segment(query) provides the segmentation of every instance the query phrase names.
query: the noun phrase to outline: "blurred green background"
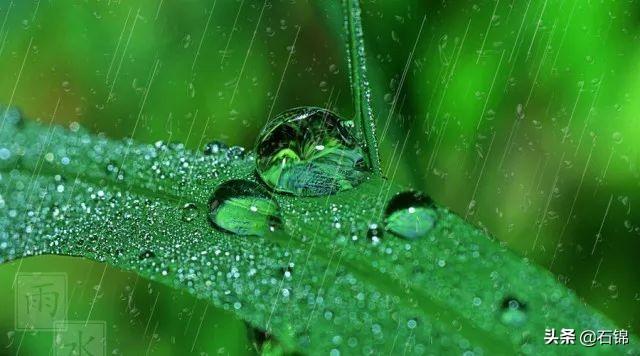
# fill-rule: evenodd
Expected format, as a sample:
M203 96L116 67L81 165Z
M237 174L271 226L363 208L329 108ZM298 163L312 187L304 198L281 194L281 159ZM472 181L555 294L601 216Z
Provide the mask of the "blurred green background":
M636 211L640 194L640 1L547 0L543 1L377 1L363 1L365 38L385 172L390 179L422 189L439 201L491 233L514 251L547 268L588 303L636 334L640 331L640 214ZM0 8L0 103L18 106L30 118L62 124L78 122L93 131L115 138L132 137L140 142L178 141L197 151L212 139L251 148L261 126L279 112L301 105L327 106L347 117L353 115L339 1L260 1L242 0L140 1L2 0ZM92 311L116 331L109 343L110 351L169 352L252 353L250 331L229 313L209 307L197 342L181 310L206 307L192 298L145 281L134 282L136 276L107 268L99 294L108 287ZM96 294L103 265L42 256L26 263L34 270L68 272L71 280L87 290L74 303L78 317L86 313ZM14 333L12 308L2 308L0 315L0 344L13 352L21 341L23 350L45 350L52 336ZM9 287L16 270L14 265L0 267L3 305L14 303ZM121 298L128 288L138 288L140 317L131 316ZM161 289L158 307L151 313L156 291Z

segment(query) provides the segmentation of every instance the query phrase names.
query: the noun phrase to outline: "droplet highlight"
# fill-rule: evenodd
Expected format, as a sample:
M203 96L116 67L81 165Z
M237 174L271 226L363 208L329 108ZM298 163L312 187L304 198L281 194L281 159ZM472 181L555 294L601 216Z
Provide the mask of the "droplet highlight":
M398 194L392 198L385 210L385 216L384 220L385 230L399 237L411 240L419 239L425 236L434 228L437 218L437 214L433 201L428 197L421 193L413 191L408 191Z
M279 205L262 186L250 181L242 180L233 180L224 183L216 189L210 201L209 220L216 229L242 236L263 236L270 232L275 231L281 224Z
M365 161L364 153L352 131L353 122L342 119L333 112L321 108L306 107L289 110L279 115L264 128L259 136L256 147L257 171L261 179L271 188L276 191L301 196L323 196L350 189L360 184L365 178L368 171Z

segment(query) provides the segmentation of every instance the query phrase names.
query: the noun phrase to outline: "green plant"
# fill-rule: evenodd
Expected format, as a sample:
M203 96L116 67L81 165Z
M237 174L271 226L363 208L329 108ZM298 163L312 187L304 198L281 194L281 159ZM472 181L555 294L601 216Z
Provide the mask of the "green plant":
M0 259L5 260L48 253L87 257L129 270L188 292L235 312L255 327L274 335L286 351L400 352L404 351L437 353L474 351L488 354L521 352L538 354L555 351L542 344L544 328L612 329L611 323L582 303L548 273L509 252L486 234L418 193L409 192L378 176L377 152L364 70L364 59L357 1L345 1L350 40L357 137L366 142L366 158L374 173L353 185L310 197L270 192L256 175L256 156L218 143L209 144L205 153L190 152L178 144L139 145L130 141L114 142L73 126L68 130L24 121L15 110L5 110L0 131L1 210ZM403 211L410 208L418 212L424 225L413 225ZM619 353L622 349L613 347L581 351ZM313 179L327 178L322 170ZM298 184L315 183L307 177ZM337 162L334 157L323 166Z

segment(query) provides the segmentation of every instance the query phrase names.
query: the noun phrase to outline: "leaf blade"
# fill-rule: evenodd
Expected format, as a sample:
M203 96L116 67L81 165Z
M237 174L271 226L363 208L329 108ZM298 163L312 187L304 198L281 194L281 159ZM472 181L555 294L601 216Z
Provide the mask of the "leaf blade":
M376 177L356 189L325 198L298 198L275 196L281 206L287 234L276 234L260 239L225 234L212 229L206 218L208 199L217 185L232 179L253 179L253 156L241 157L232 155L204 156L174 145L141 145L93 136L83 131L69 132L56 126L50 129L27 121L23 126L9 125L0 132L0 148L10 151L8 159L0 160L0 261L47 253L81 256L95 259L187 291L237 313L253 325L273 333L290 350L313 352L335 349L346 351L396 350L406 347L432 352L475 351L491 353L529 349L540 353L551 352L540 341L543 327L614 328L611 323L587 307L546 272L521 260L445 208L438 208L439 223L429 238L411 242L388 236L377 246L366 241L366 228L371 221L379 221L386 200L402 189ZM513 330L499 322L499 309L505 298L513 295L526 302L530 314L525 326ZM185 203L197 204L198 217L187 224L180 214ZM124 179L105 167L117 166ZM614 346L604 351L619 352ZM412 319L418 326L408 327ZM474 297L482 301L474 306ZM293 277L287 279L283 269Z
M356 130L360 135L365 147L367 154L369 166L377 173L381 173L381 166L376 135L376 126L371 103L371 92L367 74L366 57L363 32L361 18L361 10L358 0L343 0L342 5L343 7L345 28L348 35L347 43L348 61L350 71L351 89L355 105L355 118Z

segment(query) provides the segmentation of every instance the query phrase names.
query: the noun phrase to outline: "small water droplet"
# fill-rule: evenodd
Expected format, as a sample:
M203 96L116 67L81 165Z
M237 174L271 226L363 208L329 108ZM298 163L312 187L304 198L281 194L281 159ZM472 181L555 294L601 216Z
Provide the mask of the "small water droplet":
M612 139L615 144L621 144L623 141L623 134L620 132L617 131L612 134Z
M124 171L121 167L121 165L114 161L111 161L107 163L106 167L106 171L107 175L108 175L114 179L120 181L124 180Z
M155 253L149 250L146 250L142 252L138 255L139 260L143 260L153 258L156 256Z
M332 194L353 188L363 181L368 170L364 160L364 154L350 128L349 121L343 120L335 114L325 109L310 107L289 110L279 115L262 129L256 147L257 171L261 179L270 187L277 191L302 196L319 196Z
M245 151L244 147L238 146L233 146L229 148L228 153L229 158L235 159L242 158L245 156Z
M414 329L416 328L418 324L416 319L409 319L407 323L407 327L410 329Z
M13 126L21 127L25 124L21 114L20 110L14 107L4 107L0 106L0 122L5 122L10 125L15 125Z
M188 203L183 206L182 211L182 220L185 222L190 222L194 220L198 215L198 213L196 204L192 203Z
M0 160L8 160L11 156L11 151L8 149L3 147L1 148L0 149Z
M278 228L281 223L278 204L263 187L254 182L243 180L233 180L224 183L216 189L210 201L210 208L209 219L216 228L242 236L262 236Z
M500 321L504 324L508 326L512 326L516 327L521 326L527 321L526 305L517 299L512 297L508 297L503 300L500 311Z
M204 151L204 155L215 155L219 153L223 150L227 148L227 145L222 142L218 141L211 141L205 145Z
M382 232L378 224L372 223L368 225L367 236L367 237L371 242L371 243L375 245L379 244L382 236Z
M399 194L392 198L385 211L385 230L390 232L397 236L411 240L423 237L429 233L435 225L437 217L437 213L434 208L434 204L430 198L421 193L413 191L408 191Z

